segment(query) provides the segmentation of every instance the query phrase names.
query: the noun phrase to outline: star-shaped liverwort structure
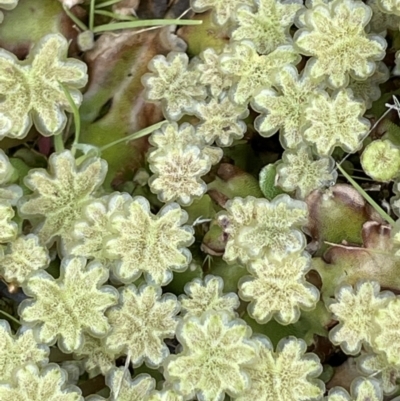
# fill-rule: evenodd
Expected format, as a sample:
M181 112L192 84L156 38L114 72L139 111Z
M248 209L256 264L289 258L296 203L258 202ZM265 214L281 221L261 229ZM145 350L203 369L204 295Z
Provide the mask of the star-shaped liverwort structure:
M82 94L78 89L86 85L88 77L86 64L77 59L67 58L68 44L67 40L60 34L49 34L41 39L32 50L26 60L19 61L14 54L4 49L0 49L0 94L4 100L0 104L0 138L9 137L20 139L25 138L33 124L40 133L45 136L57 135L64 129L67 119L64 110L72 112L72 108L64 91L62 85L68 90L75 105L79 106L82 100Z

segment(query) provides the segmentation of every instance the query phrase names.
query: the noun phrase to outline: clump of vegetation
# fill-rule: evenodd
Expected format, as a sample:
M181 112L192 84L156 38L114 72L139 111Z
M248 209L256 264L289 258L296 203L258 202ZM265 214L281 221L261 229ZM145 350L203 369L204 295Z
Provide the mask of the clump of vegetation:
M178 0L167 2L134 0L0 0L0 366L0 400L49 401L315 401L388 401L400 397L400 221L400 83L400 5L399 1L324 0Z

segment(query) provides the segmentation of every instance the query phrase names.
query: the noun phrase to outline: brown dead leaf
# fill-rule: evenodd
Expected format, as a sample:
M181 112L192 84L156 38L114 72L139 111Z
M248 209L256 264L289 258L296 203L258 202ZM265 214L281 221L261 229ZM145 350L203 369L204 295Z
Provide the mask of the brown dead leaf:
M305 200L308 206L309 212L309 219L307 224L304 228L305 232L312 237L312 242L308 249L317 250L317 255L322 255L328 246L325 242L340 244L347 244L362 245L362 236L361 232L364 223L372 220L380 223L384 223L381 218L370 205L366 203L363 197L352 186L345 184L338 184L326 190L315 190Z
M337 287L342 284L354 285L359 280L374 280L379 282L382 290L386 289L394 292L400 295L400 257L395 255L396 250L391 239L391 226L373 221L369 221L363 225L362 234L363 246L359 247L342 245L338 244L333 246L324 254L323 259L317 258L313 258L313 267L320 275L323 283L321 292L324 299L333 296Z
M184 51L186 47L185 43L174 34L174 27L166 27L161 29L139 32L131 30L118 33L111 33L103 34L95 43L94 49L86 53L85 60L88 66L90 80L88 84L80 110L82 123L82 132L80 141L100 147L127 136L162 120L163 116L160 107L155 104L146 102L143 96L144 89L141 83L141 77L147 70L147 64L156 54L166 54L171 51ZM145 154L148 148L147 137L126 144L122 143L106 150L102 155L109 162L109 170L106 180L106 185L111 185L115 188L132 177L135 170L143 166Z

